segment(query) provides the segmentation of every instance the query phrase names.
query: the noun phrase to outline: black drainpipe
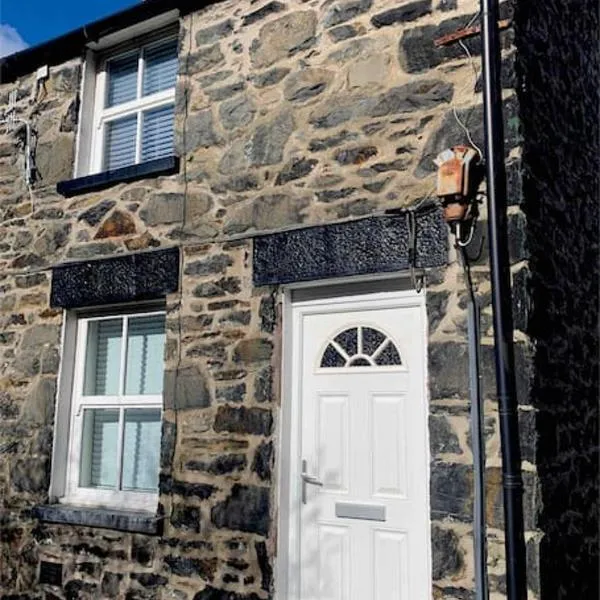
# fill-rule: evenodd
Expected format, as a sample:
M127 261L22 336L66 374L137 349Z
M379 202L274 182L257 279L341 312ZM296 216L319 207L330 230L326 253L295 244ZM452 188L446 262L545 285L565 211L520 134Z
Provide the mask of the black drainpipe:
M485 149L490 259L495 347L495 364L499 410L502 460L506 567L507 600L526 600L526 572L522 498L523 493L514 364L512 309L506 217L506 176L504 162L504 141L500 68L501 64L498 23L498 0L481 0L482 60Z

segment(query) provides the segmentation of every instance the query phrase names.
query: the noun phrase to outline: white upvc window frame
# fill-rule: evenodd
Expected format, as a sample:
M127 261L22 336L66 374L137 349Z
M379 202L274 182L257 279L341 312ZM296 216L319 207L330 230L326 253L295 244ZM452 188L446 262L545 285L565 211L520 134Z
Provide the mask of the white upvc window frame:
M66 446L66 464L63 470L65 479L64 492L57 500L61 503L79 506L155 512L158 504L158 491L150 492L123 490L113 490L80 486L80 467L82 459L84 411L88 409L119 409L119 438L117 452L117 463L119 470L117 477L118 487L121 487L123 471L123 446L125 410L130 409L143 408L160 410L162 423L163 409L163 394L133 395L125 395L125 363L127 359L127 337L129 320L133 318L166 314L164 309L149 308L145 310L117 310L98 315L77 315L75 339L70 341L75 345L74 353L70 352L73 362L69 373L63 373L65 377L71 376L71 393L69 398L63 400L69 404L69 410L61 412L69 414L68 423L58 421L55 434L59 435L67 430L69 434ZM87 351L88 329L91 322L118 318L123 320L120 354L120 374L118 395L107 396L86 396L83 392ZM54 486L56 486L55 466L53 465ZM69 343L67 336L63 336L63 342ZM53 459L57 459L56 445Z
M136 148L135 164L141 164L143 114L147 111L175 104L175 85L171 88L157 92L143 97L143 82L145 67L145 54L148 49L177 39L177 34L167 34L125 50L106 54L101 57L97 67L95 85L95 93L93 115L93 134L90 170L91 174L106 171L104 163L105 155L105 143L107 126L113 121L129 116L137 115ZM108 91L108 63L112 60L123 58L138 53L137 88L136 99L110 107L106 107Z

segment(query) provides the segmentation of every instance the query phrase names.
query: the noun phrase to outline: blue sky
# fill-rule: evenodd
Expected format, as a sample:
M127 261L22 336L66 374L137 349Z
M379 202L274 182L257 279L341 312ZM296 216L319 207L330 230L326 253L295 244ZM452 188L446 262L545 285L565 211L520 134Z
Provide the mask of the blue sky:
M10 54L23 48L41 43L81 26L137 3L136 0L0 0L0 56Z

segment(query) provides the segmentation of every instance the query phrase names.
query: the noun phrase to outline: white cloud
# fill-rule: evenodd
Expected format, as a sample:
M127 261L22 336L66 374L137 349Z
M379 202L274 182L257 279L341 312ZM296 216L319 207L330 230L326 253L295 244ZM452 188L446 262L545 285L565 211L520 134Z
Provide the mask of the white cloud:
M15 28L9 25L4 24L0 24L0 58L13 54L28 47L28 44L24 41Z

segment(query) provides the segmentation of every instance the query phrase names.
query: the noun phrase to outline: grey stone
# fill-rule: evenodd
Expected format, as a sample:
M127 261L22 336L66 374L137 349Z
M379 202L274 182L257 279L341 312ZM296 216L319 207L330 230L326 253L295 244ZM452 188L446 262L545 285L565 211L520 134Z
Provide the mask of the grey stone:
M282 80L290 71L290 68L279 67L275 67L265 72L257 75L252 76L252 80L255 86L259 88L267 87L275 84Z
M451 101L453 94L452 85L438 80L427 79L408 83L390 90L377 96L366 97L362 96L353 97L337 103L336 106L315 112L310 119L311 123L319 128L328 128L336 126L356 118L367 117L379 117L397 113L408 113L420 110L425 110Z
M202 260L189 263L185 266L184 273L187 275L202 275L220 274L225 273L228 267L233 266L233 260L230 255L222 254L214 255Z
M271 402L273 398L272 396L273 382L273 372L272 367L267 367L259 372L256 376L255 385L255 392L254 396L256 401L260 403L267 402Z
M216 475L222 475L244 470L247 464L246 456L243 454L225 454L217 457L208 462L204 461L189 461L185 463L185 469L195 471L207 472Z
M219 110L219 118L224 128L229 130L244 126L250 123L253 119L256 112L256 107L246 94L227 100L220 105Z
M259 309L259 315L261 322L261 330L271 334L274 332L277 322L277 308L274 294L262 298Z
M231 18L210 27L199 30L196 34L195 37L196 44L199 46L216 43L233 32L233 26L234 22Z
M218 82L225 80L233 74L233 71L229 70L225 70L209 74L203 76L198 78L198 82L203 88L211 86Z
M334 207L338 218L343 219L353 216L363 216L372 213L376 206L376 203L372 200L364 198L360 198Z
M281 162L285 145L293 131L295 124L291 111L283 111L270 121L266 123L259 125L256 129L249 146L248 152L251 165L256 166L272 165Z
M352 0L345 2L339 2L330 7L323 20L323 25L326 27L331 27L348 21L368 11L372 5L372 0Z
M461 464L436 462L431 465L430 487L431 493L431 512L435 519L451 518L470 523L472 519L472 507L473 481L472 466Z
M244 381L242 383L227 387L223 388L218 388L216 392L216 396L217 400L221 401L230 402L242 402L245 397L246 393L246 385Z
M285 15L264 25L259 32L259 36L253 43L250 49L251 60L254 68L262 68L270 66L279 60L292 55L299 50L307 47L311 44L316 32L317 18L313 11L297 11Z
M340 164L345 165L351 164L360 165L367 161L378 153L377 147L371 146L359 146L361 147L349 148L338 151L334 156L335 160Z
M329 137L325 138L311 140L309 144L309 150L315 152L329 149L330 148L338 146L344 142L351 141L359 137L358 134L349 132L343 129L342 131Z
M187 73L192 74L212 69L222 64L225 60L218 43L203 47L195 53L189 56L186 60L185 69Z
M185 196L183 193L158 193L152 195L149 200L145 209L139 214L147 225L151 226L174 223L180 223L183 221Z
M455 576L462 570L464 563L457 534L451 529L445 529L434 523L431 528L432 552L432 579L435 581Z
M194 533L199 533L200 531L201 517L200 508L198 507L181 504L173 504L170 521L173 527Z
M215 132L213 122L213 117L211 109L207 109L194 113L188 117L186 126L184 130L176 136L176 151L180 154L187 154L199 148L204 148L216 145L220 143L220 139Z
M273 446L272 442L263 443L257 447L252 464L252 471L255 472L262 481L270 481L272 472L273 462Z
M273 591L273 572L272 563L269 557L266 544L263 540L254 544L257 558L261 574L261 588L265 591L271 594Z
M102 594L106 596L111 598L115 598L119 595L120 591L120 584L124 577L124 575L120 573L114 573L105 571L102 577L101 586L101 590Z
M194 595L193 600L260 600L260 597L256 593L242 594L238 594L238 593L215 588L209 585Z
M319 68L308 68L292 74L286 81L284 89L284 97L291 102L305 102L323 93L333 78L333 74L330 70Z
M382 191L387 184L391 181L392 177L386 177L384 179L363 184L363 188L368 191L372 193L378 193ZM429 299L429 294L428 297Z
M238 81L231 84L222 87L211 89L205 91L206 94L212 102L218 102L230 98L236 94L242 91L246 88L246 81Z
M377 28L393 25L397 23L403 23L412 21L431 13L432 0L417 0L375 15L371 19L371 23Z
M196 365L188 367L183 367L176 371L169 370L165 372L164 381L164 405L166 409L182 410L184 409L205 408L211 405L211 397L204 377Z
M429 332L431 336L441 321L446 315L447 307L450 294L448 291L440 291L438 292L429 292L427 295L427 311L429 326Z
M47 263L45 259L35 254L31 253L21 254L10 263L12 268L19 269L23 269L31 267L33 268L38 267L44 267Z
M343 188L338 190L326 190L321 192L317 192L317 197L319 201L324 202L331 202L339 199L344 198L349 196L356 191L356 188Z
M68 133L75 132L77 127L79 108L79 95L77 98L72 101L67 109L66 113L62 116L59 131Z
M201 500L205 500L211 497L216 488L210 484L200 483L190 483L182 481L173 480L169 477L161 477L160 488L163 493L178 495L184 498L198 498Z
M230 175L242 173L250 166L249 151L250 143L239 139L233 141L228 150L223 154L218 167L219 172L225 175Z
M45 186L53 183L72 178L73 173L74 155L74 138L72 134L59 134L50 142L38 143L36 150L36 160L35 164L38 175Z
M243 17L242 25L247 26L259 21L272 14L283 11L285 9L285 5L277 0L274 0L264 5L259 9Z
M310 199L306 197L297 198L281 194L257 197L251 204L240 207L232 213L230 221L225 228L225 233L239 233L254 229L258 231L272 230L302 222L302 210L309 205Z
M341 25L341 26L330 29L328 33L332 40L335 42L343 41L355 37L358 33L357 29L351 25Z
M56 381L52 378L41 378L32 389L27 396L22 415L25 422L40 426L52 423L54 411L54 406L56 398Z
M225 296L223 295L238 293L240 290L240 280L236 277L226 277L213 282L205 282L195 287L192 293L196 297L212 297Z
M26 492L34 494L46 494L48 489L49 482L50 466L49 461L47 457L39 457L37 458L21 458L16 461L11 468L10 477L13 489L18 492Z
M255 486L246 486L235 484L232 489L230 496L225 500L216 504L211 511L211 520L216 527L247 532L267 536L270 528L270 504L269 489Z
M531 279L531 275L528 268L524 267L513 274L511 285L513 320L514 328L527 333L529 322L529 317L531 310L532 299L530 293Z
M273 422L273 418L270 410L259 408L253 408L224 406L220 406L217 411L214 426L214 430L217 432L227 431L233 433L238 433L267 436L271 433Z
M174 556L168 555L163 559L173 574L182 577L199 577L205 581L213 579L216 566L217 559L197 558Z
M60 327L56 325L44 324L42 325L36 325L26 330L23 336L20 347L20 351L34 350L41 351L41 347L45 345L56 345L59 343L60 331Z
M310 174L319 161L312 159L301 158L299 159L295 159L284 166L282 170L278 173L275 184L277 186L282 185L288 182L302 178Z
M260 184L258 177L252 173L244 173L237 176L235 175L229 178L220 180L211 185L211 189L214 193L223 194L227 191L244 192L257 189ZM221 198L221 202L226 206L235 202L228 202L226 198Z
M175 452L177 433L177 422L168 421L164 418L162 419L161 436L161 456L160 461L161 469L165 470L165 471L170 469L172 465Z
M458 438L451 425L445 416L434 415L430 415L429 420L429 432L431 453L433 458L442 453L462 454L463 452L460 446Z
M469 22L475 19L477 15L469 14L445 20L438 25L427 25L410 29L405 29L400 40L399 49L399 60L402 67L407 73L425 72L443 63L459 58L466 58L466 53L459 43L438 47L433 44L434 40L463 28ZM463 44L468 50L472 56L478 56L481 51L481 44L478 37L463 39ZM510 48L511 38L506 32L501 34L501 46L506 49ZM499 13L505 13L509 3L505 2Z

